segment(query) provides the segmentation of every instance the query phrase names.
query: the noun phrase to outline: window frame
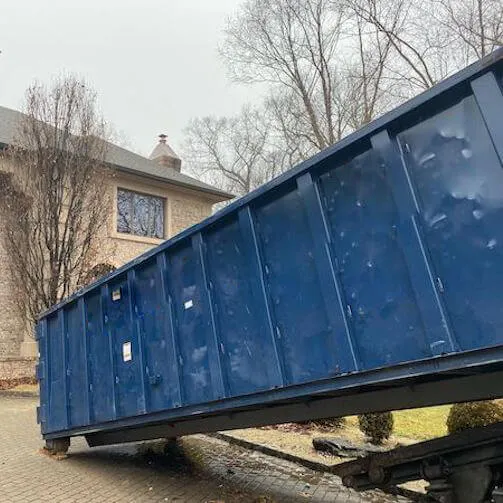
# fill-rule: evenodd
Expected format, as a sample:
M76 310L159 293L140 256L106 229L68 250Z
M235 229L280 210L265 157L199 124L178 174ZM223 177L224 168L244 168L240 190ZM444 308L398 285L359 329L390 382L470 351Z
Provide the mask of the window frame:
M116 234L121 237L129 237L138 240L156 240L160 241L166 239L166 229L167 223L166 219L167 197L126 187L119 185L116 186L115 209L115 216L116 214L114 229ZM160 213L162 229L161 232L162 236L146 233L139 233L134 230L135 206L134 200L135 196L159 201L161 204ZM129 232L119 229L121 218L119 208L121 191L129 195L130 203L129 211L133 214L131 223ZM151 205L149 204L148 210L151 211ZM151 219L151 215L149 215L147 219Z

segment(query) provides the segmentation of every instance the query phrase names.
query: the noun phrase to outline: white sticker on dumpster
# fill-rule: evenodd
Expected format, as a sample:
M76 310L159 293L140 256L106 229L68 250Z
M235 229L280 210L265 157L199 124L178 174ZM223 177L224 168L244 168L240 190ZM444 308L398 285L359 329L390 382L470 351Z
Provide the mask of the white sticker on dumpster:
M131 342L125 342L123 345L123 361L126 362L127 362L132 360L132 351Z
M193 306L193 300L189 300L184 303L184 307L186 310L192 308Z

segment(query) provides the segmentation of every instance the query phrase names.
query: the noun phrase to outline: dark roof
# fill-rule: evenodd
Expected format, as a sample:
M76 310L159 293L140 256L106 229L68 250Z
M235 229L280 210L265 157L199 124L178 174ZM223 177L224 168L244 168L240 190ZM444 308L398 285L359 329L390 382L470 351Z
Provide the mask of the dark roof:
M204 192L217 197L220 201L230 199L234 197L232 194L218 189L210 185L170 168L162 166L147 158L111 143L109 143L107 151L107 162L115 166L121 171L142 176L183 187ZM0 144L10 145L14 140L18 126L23 118L23 114L15 110L0 106Z

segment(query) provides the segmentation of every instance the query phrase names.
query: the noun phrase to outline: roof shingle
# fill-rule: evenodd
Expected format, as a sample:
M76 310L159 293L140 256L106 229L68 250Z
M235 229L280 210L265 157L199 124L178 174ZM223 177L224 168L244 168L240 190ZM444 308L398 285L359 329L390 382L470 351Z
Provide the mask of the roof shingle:
M220 201L231 199L233 195L194 178L179 172L174 169L159 165L154 161L118 146L112 143L108 143L107 156L107 162L115 166L122 171L143 176L160 181L167 182L183 187L201 191L213 196ZM21 112L15 110L0 106L0 144L8 145L13 143L15 138L17 129L24 116Z

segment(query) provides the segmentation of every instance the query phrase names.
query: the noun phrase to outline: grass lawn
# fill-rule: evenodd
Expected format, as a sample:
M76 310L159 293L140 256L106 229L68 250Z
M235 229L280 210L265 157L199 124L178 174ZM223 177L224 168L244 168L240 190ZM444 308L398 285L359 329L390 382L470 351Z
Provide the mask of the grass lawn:
M450 405L439 406L420 409L416 409L394 412L395 434L398 436L405 437L417 440L424 440L441 436L447 435L446 421L450 409Z

